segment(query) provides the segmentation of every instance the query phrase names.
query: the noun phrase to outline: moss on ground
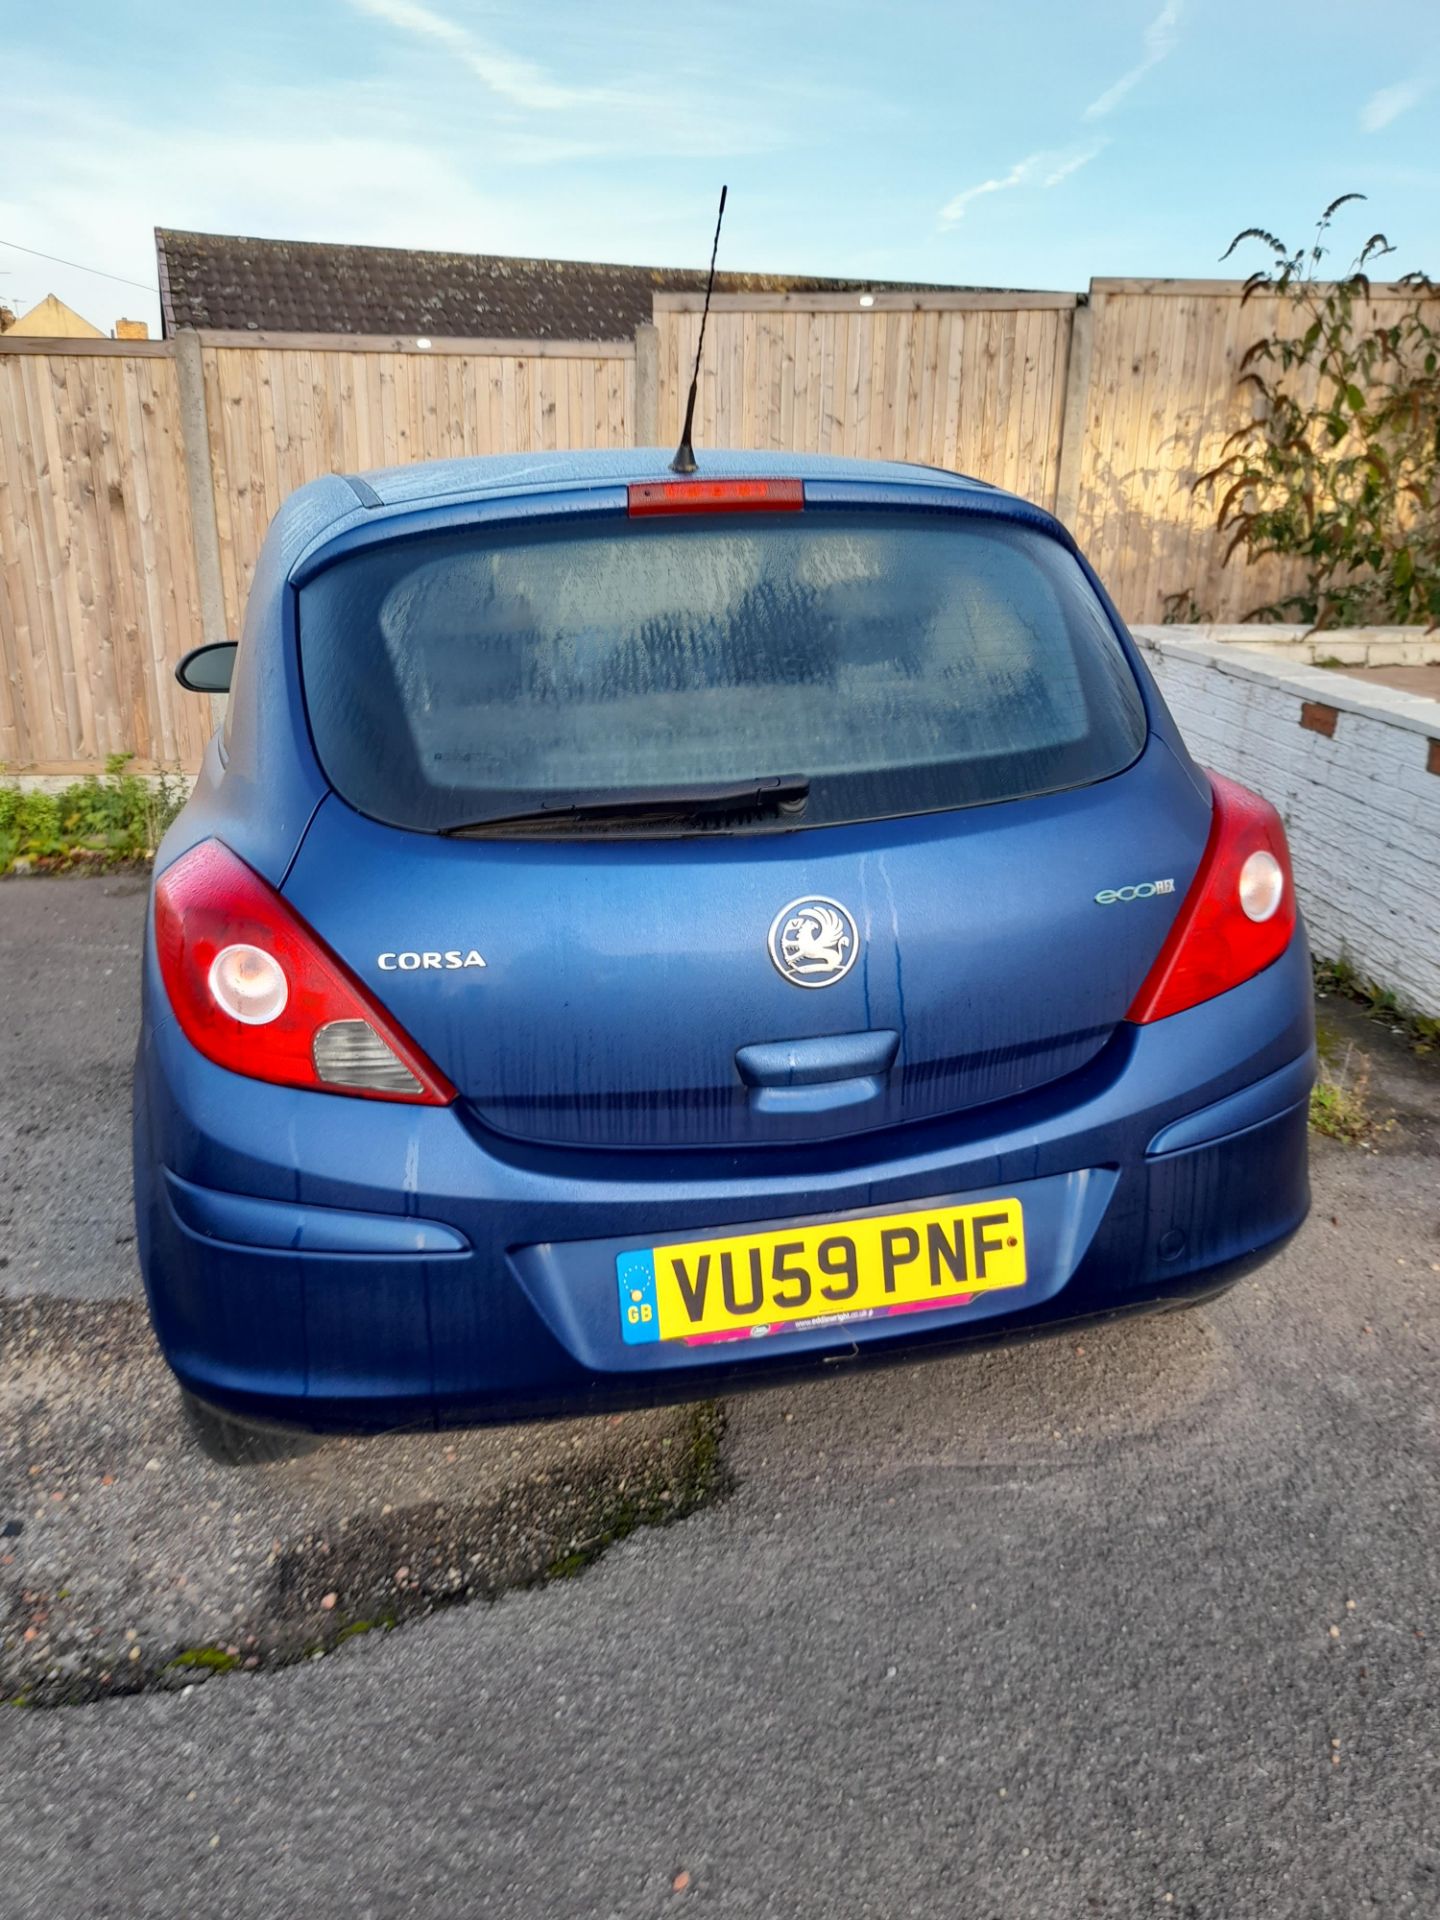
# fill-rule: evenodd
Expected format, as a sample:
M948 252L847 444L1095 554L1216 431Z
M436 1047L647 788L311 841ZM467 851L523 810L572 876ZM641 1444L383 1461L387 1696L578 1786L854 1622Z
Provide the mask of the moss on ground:
M1440 1052L1440 1019L1419 1013L1406 1006L1392 990L1362 976L1344 956L1338 959L1317 959L1313 965L1317 992L1322 998L1329 993L1341 995L1362 1008L1366 1014L1403 1035L1415 1055L1422 1058ZM1317 1044L1322 1060L1326 1057L1321 1035L1325 1025L1322 1015L1317 1021Z
M207 1645L184 1650L172 1658L167 1664L167 1669L182 1669L202 1671L206 1673L223 1673L236 1670L241 1664L238 1656L219 1646Z

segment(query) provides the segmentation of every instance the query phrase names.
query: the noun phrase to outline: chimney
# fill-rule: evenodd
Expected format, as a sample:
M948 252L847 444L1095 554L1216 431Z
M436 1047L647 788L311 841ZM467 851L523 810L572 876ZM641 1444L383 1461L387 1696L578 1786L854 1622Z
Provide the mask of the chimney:
M148 322L119 318L116 322L113 336L118 340L145 340L149 339Z

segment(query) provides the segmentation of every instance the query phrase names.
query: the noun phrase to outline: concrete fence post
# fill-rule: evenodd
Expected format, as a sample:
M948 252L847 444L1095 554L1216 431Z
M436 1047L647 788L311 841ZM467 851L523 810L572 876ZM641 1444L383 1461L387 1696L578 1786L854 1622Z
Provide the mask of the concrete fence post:
M236 637L228 633L221 568L200 339L194 329L182 329L172 339L177 380L184 468L190 511L203 637L207 641ZM217 728L224 722L226 695L210 695L212 719Z
M636 329L634 442L635 446L655 446L659 439L659 386L658 331L654 324L641 322Z
M1055 514L1073 533L1078 505L1080 476L1088 423L1092 365L1095 304L1101 296L1094 293L1093 284L1087 302L1077 305L1073 315L1059 453Z

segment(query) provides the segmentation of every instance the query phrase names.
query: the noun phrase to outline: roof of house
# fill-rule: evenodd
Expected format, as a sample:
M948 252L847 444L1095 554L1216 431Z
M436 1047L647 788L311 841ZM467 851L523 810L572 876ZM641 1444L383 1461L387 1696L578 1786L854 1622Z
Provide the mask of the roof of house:
M406 334L464 338L587 340L624 338L651 318L654 292L704 291L704 270L261 239L156 228L156 242L163 329L167 336L182 328L295 333ZM879 291L935 290L931 284L717 271L717 292L835 292L867 287Z
M12 334L58 338L105 338L104 331L87 320L53 294L49 294L22 315L6 330Z

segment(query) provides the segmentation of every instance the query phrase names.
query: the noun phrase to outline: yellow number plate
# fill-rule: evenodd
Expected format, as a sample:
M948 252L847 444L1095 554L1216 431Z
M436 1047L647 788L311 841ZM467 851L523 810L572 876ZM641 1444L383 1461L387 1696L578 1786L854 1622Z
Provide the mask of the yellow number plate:
M690 1343L759 1336L788 1329L839 1324L888 1315L964 1304L981 1292L1023 1288L1027 1274L1020 1201L1006 1199L631 1250L616 1256L622 1334L627 1345L679 1339Z

